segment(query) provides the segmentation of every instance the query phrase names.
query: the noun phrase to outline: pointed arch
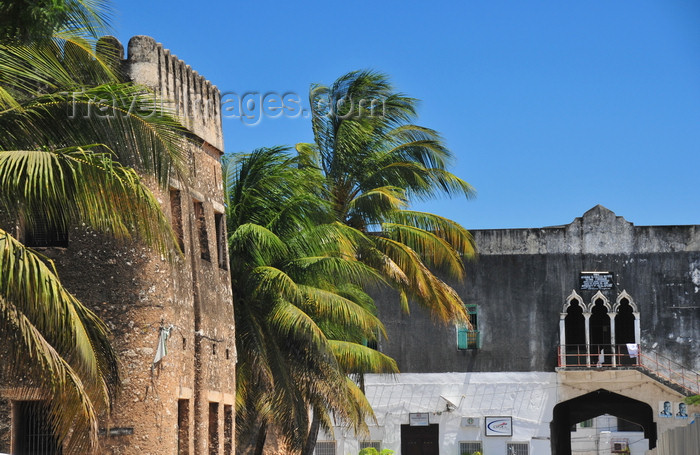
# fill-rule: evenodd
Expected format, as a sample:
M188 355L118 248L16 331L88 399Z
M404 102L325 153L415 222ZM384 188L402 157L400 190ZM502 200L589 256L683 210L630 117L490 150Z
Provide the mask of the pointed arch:
M595 306L598 300L602 300L603 304L607 310L608 314L612 312L612 308L609 299L599 290L591 299L591 300L587 306L587 311L592 313Z
M626 290L623 290L617 297L612 309L616 314L619 310L620 305L624 303L625 300L628 305L629 304L632 309L633 313L639 313L639 310L631 295L628 294Z
M567 297L564 304L563 305L561 313L566 314L573 301L576 301L581 307L585 309L583 302L584 301L582 297L574 290L572 290L571 294Z
M561 455L572 455L570 426L576 423L601 415L608 414L622 418L642 426L644 432L644 436L648 441L649 449L656 447L657 429L654 419L654 411L649 404L604 389L600 389L557 404L553 410L553 419L550 425L551 431L551 442L552 452Z

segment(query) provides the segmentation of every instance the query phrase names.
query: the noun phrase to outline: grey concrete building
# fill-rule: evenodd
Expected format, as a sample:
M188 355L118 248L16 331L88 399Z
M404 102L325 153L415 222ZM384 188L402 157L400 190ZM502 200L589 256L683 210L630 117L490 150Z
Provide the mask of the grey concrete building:
M402 373L393 378L369 375L365 388L379 419L367 441L329 435L323 436L336 443L337 453L351 453L369 442L403 453L465 455L477 450L484 454L526 454L617 453L629 447L633 454L642 454L655 446L658 434L689 423L699 408L680 405L686 395L700 392L699 376L693 371L700 369L700 226L637 226L599 204L567 225L539 228L472 231L480 255L467 265L466 280L453 284L471 310L473 328L436 324L422 308L413 307L409 316L399 311L396 297L389 292L378 297L379 313L387 328L389 340L380 340L378 349L396 359ZM593 433L587 430L594 419L614 419L619 423ZM492 432L490 426L507 428L507 433ZM673 416L664 415L664 405L672 410ZM590 450L588 440L599 448Z

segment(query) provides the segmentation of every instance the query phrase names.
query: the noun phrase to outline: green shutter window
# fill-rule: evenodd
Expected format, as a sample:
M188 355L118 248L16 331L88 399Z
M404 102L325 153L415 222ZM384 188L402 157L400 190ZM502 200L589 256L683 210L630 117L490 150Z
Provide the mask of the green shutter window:
M458 349L462 350L477 349L481 347L480 338L480 333L478 329L478 318L477 305L467 305L467 309L472 327L470 330L465 324L459 324L457 327L457 339Z

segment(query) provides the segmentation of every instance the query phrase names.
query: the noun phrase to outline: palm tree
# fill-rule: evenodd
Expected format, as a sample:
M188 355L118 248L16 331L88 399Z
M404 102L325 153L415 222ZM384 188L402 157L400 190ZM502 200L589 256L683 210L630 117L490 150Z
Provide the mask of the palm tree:
M365 398L347 375L353 368L379 372L396 372L396 366L393 360L361 344L362 337L373 338L384 329L373 312L373 302L357 283L375 282L379 279L373 271L354 259L357 254L354 243L346 234L351 231L341 224L326 224L327 205L320 196L319 174L311 168L301 168L298 159L289 155L285 148L257 149L250 154L235 157L227 168L229 250L234 294L238 360L237 371L237 431L239 452L261 453L268 429L272 429L295 450L300 450L308 438L304 429L309 427L309 408L313 409L320 426L331 430L330 412L358 431L365 427L365 420L373 415Z
M358 251L358 258L379 272L399 292L401 308L408 312L410 299L429 309L434 317L444 323L458 320L468 323L468 316L460 296L434 273L439 273L453 279L462 279L464 272L463 258L472 258L475 253L473 241L467 230L454 221L433 214L409 210L411 202L434 198L440 195L474 197L474 191L471 186L448 171L451 155L436 131L410 123L416 116L416 100L395 91L385 75L369 71L355 71L341 77L331 86L313 85L310 91L314 143L299 143L296 148L307 166L318 169L323 177L324 194L331 208L334 219L364 235L371 242Z
M178 170L184 143L181 126L165 111L148 117L111 103L114 99L135 100L137 105L149 99L146 89L121 82L113 57L102 44L102 53L96 54L88 39L94 40L104 20L101 10L92 8L96 2L66 1L67 11L58 22L50 23L51 37L30 35L0 42L0 214L4 222L20 219L29 228L42 221L61 227L76 222L119 238L139 237L169 256L175 247L173 232L156 199L139 175L143 173L165 185L172 169ZM89 453L97 448L97 417L108 410L118 390L119 378L116 355L110 345L108 330L99 318L62 286L51 261L19 242L8 230L0 229L0 331L4 340L0 375L4 379L22 377L23 396L46 402L50 428L68 453ZM74 109L89 110L99 113L109 109L110 116L80 115L68 116Z

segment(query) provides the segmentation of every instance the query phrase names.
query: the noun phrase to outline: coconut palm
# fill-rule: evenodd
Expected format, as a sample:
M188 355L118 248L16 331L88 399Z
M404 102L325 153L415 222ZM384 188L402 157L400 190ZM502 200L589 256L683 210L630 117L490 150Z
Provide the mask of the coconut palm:
M381 372L397 371L393 360L360 344L363 337L372 338L383 332L383 327L373 312L373 302L357 284L378 281L376 274L354 258L357 254L354 240L345 236L355 234L340 224L326 224L327 205L320 196L319 174L311 168L300 168L298 159L290 156L284 148L258 149L248 155L236 156L227 166L229 248L234 296L238 359L237 372L237 451L261 453L268 429L272 429L296 451L306 443L310 408L314 410L322 427L331 430L330 412L356 430L365 428L365 420L373 415L365 398L347 375L353 368Z
M469 323L463 302L455 291L439 278L438 274L460 280L464 273L463 259L475 255L473 242L469 232L455 222L433 214L409 210L411 202L430 199L442 195L471 197L475 194L471 186L447 170L452 156L436 131L411 123L416 115L416 100L394 91L386 76L370 71L355 71L342 76L331 86L313 85L310 92L314 143L297 144L297 150L308 166L318 169L323 176L324 194L331 208L334 219L356 230L370 240L370 245L359 249L358 258L379 272L399 293L401 307L408 312L410 299L429 309L434 317L443 322L459 320Z
M184 143L181 128L168 112L154 111L148 116L137 110L127 109L131 102L142 107L154 102L145 89L120 81L113 54L102 41L99 55L92 48L103 17L93 6L103 2L65 1L68 12L60 21L50 23L51 37L30 35L0 42L0 215L4 223L19 219L30 230L38 221L61 227L80 223L118 238L139 237L169 256L175 247L172 231L156 199L140 175L145 174L164 185L172 169L178 170ZM6 382L10 377L28 399L39 399L46 403L50 427L67 453L89 453L97 448L97 416L108 409L118 390L119 377L115 352L110 346L108 330L98 318L62 286L51 261L19 242L10 230L0 230L0 332L4 340L0 376ZM112 100L129 100L127 106Z

